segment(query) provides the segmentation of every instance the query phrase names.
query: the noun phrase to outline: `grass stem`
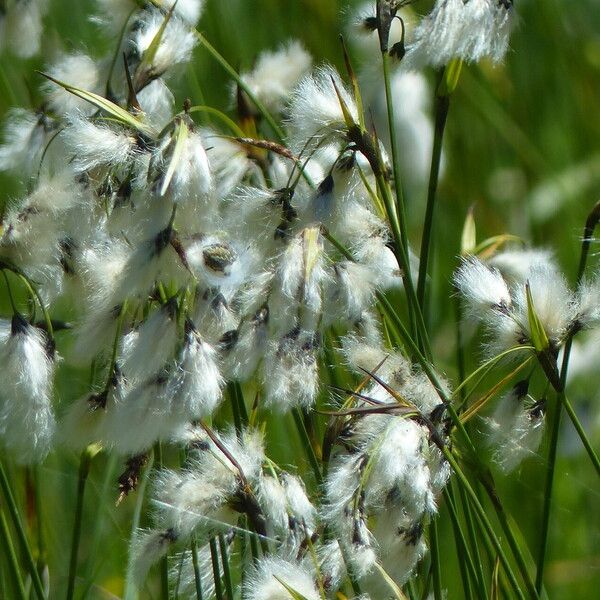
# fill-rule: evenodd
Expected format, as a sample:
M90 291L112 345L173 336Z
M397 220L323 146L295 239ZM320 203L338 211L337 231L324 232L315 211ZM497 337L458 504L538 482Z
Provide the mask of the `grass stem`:
M432 569L433 581L434 600L442 600L443 596L442 589L439 544L436 519L434 515L429 526L429 531L430 549Z
M525 600L525 597L518 582L501 544L490 522L486 512L469 482L453 455L448 448L444 446L441 450L448 461L470 499L484 528L490 539L506 573L517 598L521 600ZM537 598L537 593L532 597Z
M572 407L565 396L565 389L568 371L568 367L572 345L572 338L569 338L565 345L559 378L561 388L557 394L554 414L550 426L550 437L546 467L546 476L540 538L537 558L536 589L539 593L542 589L547 547L555 470L562 409L564 405L591 458L594 465L598 471L598 460ZM600 220L600 201L591 209L584 226L580 258L576 280L576 285L580 284L585 274L590 246L596 226Z
M425 312L425 301L426 281L429 263L429 257L433 242L433 221L436 196L439 179L443 139L450 103L448 95L441 95L436 94L434 136L433 146L427 197L427 201L421 245L418 279L417 284L417 299L422 312Z
M39 600L45 600L45 593L27 537L5 470L4 465L0 461L0 487L3 493L7 507L23 553L31 579L34 592Z
M463 591L465 599L470 600L473 596L471 585L471 578L475 584L478 584L474 563L468 547L466 538L463 532L458 514L452 494L452 490L451 486L447 486L443 493L445 501L453 528L454 537L457 554L457 559L463 587ZM479 597L488 597L480 588L478 592Z
M211 554L211 559L213 574L215 590L215 596L216 600L223 600L224 598L222 589L220 568L219 565L219 555L216 540L213 536L209 541L209 545Z
M27 597L25 591L15 550L12 541L8 524L2 508L0 506L0 540L4 555L8 560L8 565L12 581L13 592L17 595L20 600L26 600Z
M194 572L195 586L196 596L196 600L203 600L202 581L202 575L200 571L199 565L197 543L195 537L192 537L191 546L192 560Z
M318 486L321 486L323 479L320 466L305 425L302 412L299 408L294 408L292 411L293 418L300 437L300 439L314 474L315 480Z
M81 535L83 516L84 499L86 484L90 469L91 459L91 453L86 449L81 453L79 467L75 515L73 527L67 589L66 600L72 600L74 596L78 554Z
M221 556L221 561L223 569L223 577L227 599L234 599L234 593L231 572L229 562L229 557L227 545L224 534L220 533L218 537L220 554Z

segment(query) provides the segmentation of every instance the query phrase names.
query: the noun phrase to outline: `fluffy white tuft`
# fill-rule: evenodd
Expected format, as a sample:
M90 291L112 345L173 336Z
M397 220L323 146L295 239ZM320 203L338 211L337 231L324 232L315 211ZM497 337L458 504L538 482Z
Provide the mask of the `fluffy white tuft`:
M242 79L256 97L271 111L281 111L293 88L311 67L312 59L299 41L291 41L275 51L266 51L260 54L254 67L251 71L241 74Z
M320 595L314 581L314 575L302 565L296 562L291 562L272 556L259 559L254 571L243 586L242 594L243 600L290 600L294 598L294 593L299 595L306 600L320 600Z

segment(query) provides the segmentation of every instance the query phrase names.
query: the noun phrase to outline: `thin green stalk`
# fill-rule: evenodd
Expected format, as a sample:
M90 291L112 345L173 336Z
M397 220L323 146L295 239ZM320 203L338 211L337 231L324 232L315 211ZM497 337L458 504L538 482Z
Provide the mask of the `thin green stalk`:
M206 105L206 99L194 63L190 63L186 72L186 78L191 89L195 102L201 105ZM208 114L203 120L204 124L210 127L213 125L212 120Z
M258 539L254 532L250 531L248 521L246 517L246 525L245 530L251 532L246 536L249 538L250 546L250 550L253 560L255 564L259 562L260 556L260 546L258 542Z
M93 584L94 577L92 565L90 559L100 556L99 547L102 534L106 526L104 516L106 512L110 510L110 503L108 500L109 489L112 489L113 477L118 459L116 453L110 453L108 459L99 493L94 494L98 505L103 508L95 514L92 532L89 545L88 560L84 563L83 574L84 582L85 586L80 595L80 600L84 600L87 596Z
M465 492L463 488L459 486L459 496L460 494L462 504L464 517L467 527L470 543L473 550L476 579L482 594L487 597L487 592L483 567L482 554L480 551L474 524L471 508Z
M198 557L197 543L195 537L192 537L191 546L192 558L194 573L195 582L196 598L198 600L203 600L202 583L202 574L200 573Z
M294 407L292 413L301 441L314 474L315 480L318 486L321 486L323 479L319 463L304 423L303 416L300 409Z
M574 410L572 405L564 393L560 399L572 423L576 430L597 474L600 476L600 461L585 431Z
M42 578L47 567L46 562L46 546L44 536L44 520L43 505L41 498L43 497L40 488L40 469L39 465L36 465L33 471L34 497L37 527L38 558L37 563L39 573Z
M43 315L49 337L53 342L54 336L53 326L50 316L41 296L36 288L25 274L18 270L13 270L20 278L31 295L36 298Z
M403 194L402 181L399 164L399 156L396 133L394 113L394 104L391 90L389 68L389 53L386 51L382 51L382 63L386 102L388 125L392 158L392 163L395 193L396 199L396 213L398 217L400 232L400 240L403 245L403 252L409 259L404 267L405 271L404 277L411 282L411 286L414 288L411 271L405 205ZM414 309L411 302L408 303L409 313L409 318L412 324L415 318Z
M486 553L490 565L495 565L499 558L495 555L492 543L484 527L478 514L474 511L474 518L481 532L481 539L483 540ZM501 577L500 581L503 589L503 595L506 600L511 600L512 596L508 588L509 583L505 574L501 572Z
M209 543L211 555L211 561L212 565L214 582L215 586L215 594L216 600L223 600L223 595L221 583L221 579L218 556L218 551L216 542L214 537L211 537Z
M2 83L6 94L5 98L7 101L6 107L15 106L20 106L24 105L18 100L17 95L16 95L4 68L3 61L0 61L0 80Z
M402 186L401 184L402 180L399 165L399 156L396 133L394 113L394 104L390 85L389 62L389 52L382 52L382 62L385 91L389 133L392 157L392 164L396 198L396 207L399 218L400 229L405 252L408 256L408 238L406 222L406 212ZM409 263L408 268L407 276L411 278L410 267Z
M223 576L226 594L228 599L234 599L234 594L228 552L226 541L224 536L222 533L218 536L221 559L223 570Z
M215 117L229 128L236 137L245 137L244 131L240 128L238 124L225 114L214 107L203 105L202 104L190 107L187 111L189 113L199 112L209 114Z
M238 437L242 429L242 424L239 409L238 403L234 387L233 382L227 382L227 387L228 395L230 402L234 423L235 429L238 435Z
M425 309L425 298L426 278L428 270L429 257L433 241L432 237L434 210L440 169L443 139L449 108L450 100L448 95L440 95L436 93L434 137L430 172L427 196L427 202L421 246L417 290L417 299L423 313Z
M133 541L139 528L144 500L145 496L145 492L154 461L154 455L151 453L138 487L136 502L132 519L130 539ZM135 586L132 571L131 573L132 562L130 561L126 575L125 582L125 588L123 596L123 600L136 600L138 596Z
M167 552L160 560L161 586L161 592L163 600L169 600L169 577L168 556ZM161 441L160 441L155 444L156 466L157 470L162 470L164 467Z
M248 543L247 522L242 519L238 520L238 524L243 531L238 536L239 543L240 571L240 586L243 590L246 581L248 569L250 565L249 556Z
M494 548L497 553L500 560L517 597L521 600L525 600L525 597L520 587L502 546L490 522L486 513L470 483L451 452L445 445L440 449L456 474L460 482L471 501L483 526L487 533ZM534 593L532 597L537 599L537 594Z
M432 569L428 568L427 576L425 580L425 583L422 590L421 596L421 600L426 600L429 596L429 591L431 586L432 576Z
M394 249L396 258L403 273L403 281L408 304L412 308L415 320L416 332L423 347L424 352L427 357L431 357L431 350L423 315L413 283L412 278L408 277L408 273L410 273L409 262L409 257L404 247L402 240L402 234L395 204L392 199L389 187L382 174L378 174L376 178L378 188L382 197L394 239Z
M482 483L491 501L496 513L498 520L507 540L509 546L514 557L528 592L532 598L539 598L539 593L529 573L525 558L510 526L507 515L493 486L493 481L487 481L483 477Z
M468 547L466 539L461 527L460 521L458 515L452 496L452 490L450 486L446 486L443 492L445 501L450 517L453 530L455 543L457 554L457 560L461 577L465 599L470 600L473 596L473 592L471 588L471 577L476 585L478 582L472 557ZM478 593L479 597L486 597L479 588Z
M416 600L418 599L418 595L416 590L415 587L414 577L407 582L406 586L407 594L410 600Z
M0 506L0 539L2 543L3 553L8 559L8 565L11 576L13 592L18 595L19 600L26 600L27 597L20 572L18 561L4 512Z
M554 416L551 425L551 434L548 453L543 511L542 516L540 544L538 548L536 582L536 590L541 591L543 584L543 577L545 564L551 507L560 425L563 404L567 408L570 417L578 432L583 432L582 440L587 451L589 442L570 404L565 397L565 391L572 341L572 337L566 341L559 379L561 388L558 392ZM576 281L577 286L582 280L586 269L590 246L596 226L600 220L600 202L598 202L589 214L584 227L583 237ZM590 456L595 467L598 463L597 458L590 445L592 452Z
M30 575L34 591L39 600L44 600L45 596L44 590L31 550L19 513L3 464L0 461L0 484L11 519L22 549Z
M433 579L434 596L435 600L442 600L443 596L442 592L442 588L440 564L439 543L437 529L437 524L434 516L430 522L429 529L430 550Z
M243 391L241 385L239 381L233 381L230 385L233 393L240 419L242 425L247 425L249 417L244 398Z
M540 594L542 589L548 537L552 494L559 436L561 417L561 405L557 401L550 427L550 438L548 456L546 466L546 479L544 489L544 500L540 532L540 539L537 558L536 589Z
M77 572L77 564L78 552L81 535L83 517L84 497L86 484L90 469L91 459L91 454L87 449L82 452L80 458L75 516L72 535L71 551L69 567L67 592L66 596L67 600L72 600L74 596L76 572Z

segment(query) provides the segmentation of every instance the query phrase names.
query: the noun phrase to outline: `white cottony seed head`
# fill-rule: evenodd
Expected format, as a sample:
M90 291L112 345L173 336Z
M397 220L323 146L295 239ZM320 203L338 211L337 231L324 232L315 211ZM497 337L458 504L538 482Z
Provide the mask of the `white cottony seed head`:
M251 575L246 581L242 591L242 597L246 600L292 600L294 593L307 600L320 600L321 597L314 582L314 575L298 562L291 562L272 556L260 559Z
M311 57L299 41L291 41L276 51L266 51L260 54L254 67L250 72L240 74L242 79L252 92L269 110L280 111L298 81L310 68L312 61Z
M0 394L0 443L12 451L20 463L29 464L42 461L50 450L55 430L55 419L51 403L52 393L52 383L55 361L44 333L31 325L21 315L15 315L10 323L4 320L0 321L0 368L3 374L3 385Z
M197 41L188 24L177 17L172 17L164 30L158 47L151 62L146 68L150 71L147 75L153 78L161 75L173 66L189 61ZM163 24L165 17L160 11L152 9L144 12L139 21L139 25L133 36L133 44L138 56L142 58L151 45Z
M412 35L402 64L409 68L420 68L427 64L438 67L448 64L454 57L469 62L476 62L485 57L499 63L506 55L513 18L513 0L437 0L432 11L416 27Z
M489 267L475 257L464 259L454 276L454 283L465 299L470 312L474 316L481 319L491 309L504 310L511 306L511 298L507 284L498 270Z
M99 63L87 55L79 53L65 55L50 67L48 74L57 80L89 92L102 93L103 77ZM69 115L74 116L79 115L92 116L98 109L86 100L68 91L52 81L48 81L45 85L45 92L52 110L62 115Z
M124 131L109 127L106 125L96 124L88 120L75 116L61 135L64 140L69 152L73 155L73 164L75 172L85 172L100 166L110 167L121 166L126 167L128 162L132 160L135 150L135 139Z
M292 139L296 148L301 150L308 140L312 140L315 144L324 138L329 138L333 141L340 138L346 130L346 126L340 102L337 92L345 103L354 121L358 122L358 112L351 94L334 68L328 65L323 65L301 80L292 95L289 109L289 127Z
M502 470L507 473L515 469L525 459L535 454L542 440L545 418L545 407L544 402L536 402L527 393L527 382L520 382L507 394L501 397L493 414L486 421L488 427L489 435L487 442L490 447L494 449L493 458Z

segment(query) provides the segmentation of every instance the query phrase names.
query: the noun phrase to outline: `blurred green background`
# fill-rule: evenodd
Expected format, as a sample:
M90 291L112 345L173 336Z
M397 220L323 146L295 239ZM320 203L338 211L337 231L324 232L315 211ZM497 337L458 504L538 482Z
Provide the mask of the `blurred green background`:
M519 235L535 245L554 250L570 281L574 280L584 219L600 195L600 12L597 0L520 0L515 3L519 17L505 65L497 67L486 65L465 67L452 102L445 144L446 171L440 186L435 238L430 316L440 367L454 377L454 330L449 278L456 263L462 226L469 206L474 206L479 240L507 231ZM327 60L342 67L338 32L346 30L356 3L333 0L209 0L199 28L235 67L249 68L260 50L274 47L291 37L302 40L317 62ZM547 577L550 599L595 598L600 587L600 498L598 482L569 423L564 421L551 531ZM122 593L131 517L137 499L134 494L115 509L116 479L123 466L121 461L101 454L94 461L87 494L79 573L95 582L87 598L105 598ZM53 0L47 19L42 58L22 62L6 54L0 57L0 118L12 106L35 106L40 104L40 77L34 73L66 49L82 49L98 57L110 47L90 19L94 2ZM38 469L38 492L43 514L42 529L53 587L62 597L67 570L79 457L63 453L52 457ZM502 495L534 552L541 515L545 449L526 462L520 470L507 477L499 475ZM179 103L188 95L197 101L199 85L206 103L230 111L230 84L219 66L200 47L174 90ZM599 378L588 376L585 382L574 382L569 395L597 446L600 437ZM270 451L281 463L292 462L297 454L297 435L290 420L272 420L269 429ZM443 580L451 599L461 595L452 533L442 505L441 527ZM413 244L419 244L425 188L414 190L407 199ZM85 389L86 374L69 371L59 381L61 401L71 401ZM0 173L0 203L23 194L28 184ZM26 474L12 468L12 475L24 504L27 495ZM10 313L4 287L0 285L0 309L5 316ZM468 368L473 369L480 356L474 344L468 355ZM425 13L431 2L416 2L415 11ZM592 246L591 270L597 267L597 246ZM152 583L141 596L153 598Z

